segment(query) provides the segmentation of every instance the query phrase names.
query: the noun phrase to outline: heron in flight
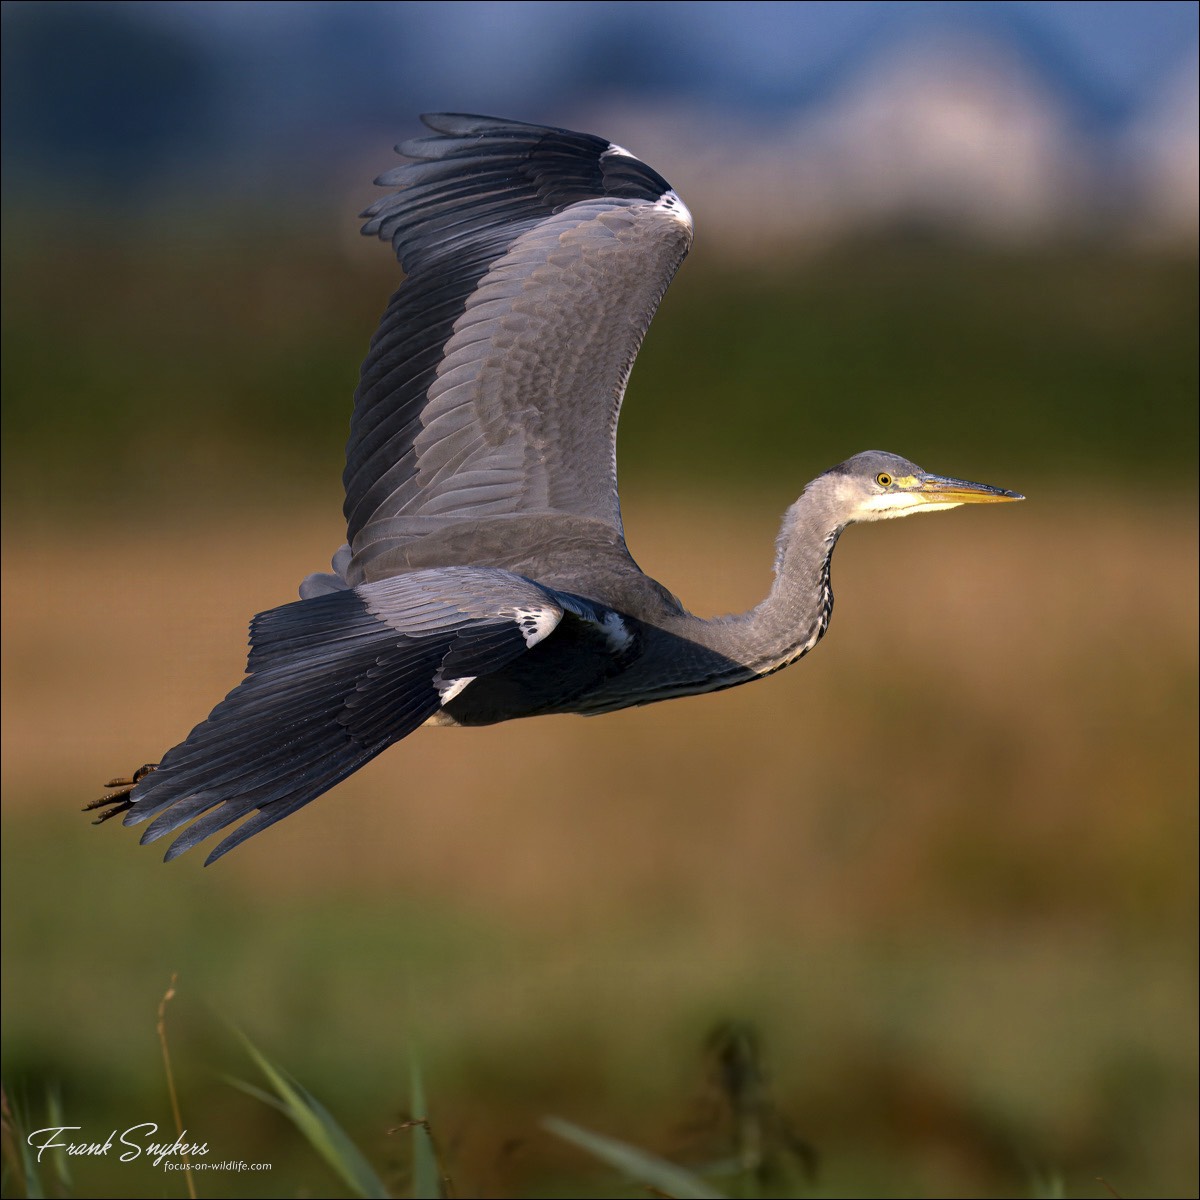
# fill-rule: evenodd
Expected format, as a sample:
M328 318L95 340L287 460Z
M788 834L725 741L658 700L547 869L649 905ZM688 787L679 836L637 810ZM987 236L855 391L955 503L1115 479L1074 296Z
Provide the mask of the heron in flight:
M143 843L176 833L167 860L241 821L210 853L208 863L319 796L423 724L472 726L549 713L598 713L735 686L770 674L806 655L825 633L831 613L830 559L846 526L975 503L1021 500L1015 492L926 472L907 459L874 450L857 454L811 481L782 519L770 594L749 612L708 620L696 617L634 562L624 540L615 466L616 423L630 370L653 314L692 242L692 215L663 178L625 149L593 135L486 117L443 114L422 118L432 133L397 147L408 161L376 180L391 190L364 213L363 233L390 242L405 274L371 342L355 397L344 474L347 535L328 572L307 576L298 600L254 617L246 678L160 762L107 785L118 790L87 807L146 826Z

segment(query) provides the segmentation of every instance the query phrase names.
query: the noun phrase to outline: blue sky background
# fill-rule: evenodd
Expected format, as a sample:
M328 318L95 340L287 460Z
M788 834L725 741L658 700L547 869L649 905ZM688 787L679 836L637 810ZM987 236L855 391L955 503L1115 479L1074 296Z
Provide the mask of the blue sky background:
M825 101L850 79L867 77L896 45L918 43L951 28L1004 46L1058 97L1082 135L1111 139L1155 105L1169 81L1191 69L1197 55L1197 6L1191 2L826 3L509 3L185 2L4 4L4 157L10 196L31 189L48 203L70 202L85 188L89 204L121 203L162 189L236 190L276 163L319 162L332 174L355 161L361 148L410 134L418 111L456 108L563 124L595 108L693 106L770 126Z

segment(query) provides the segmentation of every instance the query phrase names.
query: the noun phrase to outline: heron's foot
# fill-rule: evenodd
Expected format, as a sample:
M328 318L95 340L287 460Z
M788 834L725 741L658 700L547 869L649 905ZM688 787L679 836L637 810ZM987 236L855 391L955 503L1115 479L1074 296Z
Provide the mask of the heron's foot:
M84 806L82 811L86 812L106 808L92 823L98 825L129 810L133 805L130 795L138 783L148 774L157 769L158 763L145 764L134 772L130 778L120 777L109 780L104 786L109 789L119 789L110 795L102 797Z

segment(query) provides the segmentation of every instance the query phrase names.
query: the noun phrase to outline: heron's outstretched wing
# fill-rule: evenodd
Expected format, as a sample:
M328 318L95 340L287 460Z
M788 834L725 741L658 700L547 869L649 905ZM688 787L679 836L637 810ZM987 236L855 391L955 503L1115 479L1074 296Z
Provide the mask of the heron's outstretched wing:
M691 217L664 179L626 151L596 136L490 118L442 114L423 118L434 134L397 147L410 160L376 181L397 189L368 208L364 232L390 241L406 274L372 341L357 390L344 476L352 584L371 577L370 561L395 549L395 543L456 522L557 513L599 521L620 536L621 523L615 473L615 436L619 408L630 368L659 301L691 243Z
M248 677L132 790L126 825L154 819L141 840L149 842L194 822L171 844L168 860L243 817L249 817L211 853L210 862L249 837L308 803L423 723L478 678L498 671L553 632L566 611L580 612L571 601L520 577L495 570L451 568L413 573L304 600L260 614L252 622Z

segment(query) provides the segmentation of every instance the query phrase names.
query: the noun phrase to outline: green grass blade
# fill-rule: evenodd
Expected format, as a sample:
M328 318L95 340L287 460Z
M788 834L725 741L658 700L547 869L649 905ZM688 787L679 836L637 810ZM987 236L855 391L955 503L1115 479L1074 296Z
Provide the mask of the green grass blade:
M411 1056L410 1073L411 1117L413 1121L413 1200L441 1200L444 1195L439 1167L428 1125L428 1116L422 1074L416 1052Z
M36 1158L22 1139L19 1151L20 1155L21 1171L24 1187L24 1194L27 1200L43 1200L45 1193L43 1189Z
M1030 1192L1031 1200L1062 1200L1065 1195L1065 1185L1062 1176L1053 1171L1031 1170L1030 1175Z
M61 1095L57 1087L51 1087L47 1093L47 1108L48 1124L53 1127L64 1126L68 1124L63 1117ZM69 1194L73 1189L69 1165L69 1156L64 1153L53 1156L53 1168L58 1181L60 1191L64 1194Z
M361 1153L325 1108L312 1095L277 1068L243 1035L239 1035L245 1047L280 1099L283 1110L297 1127L308 1142L355 1194L368 1200L389 1200L388 1189Z
M42 1200L45 1194L41 1179L37 1157L26 1139L30 1126L21 1105L14 1101L11 1106L6 1093L0 1092L0 1102L3 1108L5 1173L4 1194L10 1195L13 1181L19 1178L25 1197L29 1200Z
M547 1117L541 1123L546 1130L584 1150L635 1181L681 1200L722 1200L722 1196L693 1174L659 1157L615 1139L589 1131L559 1118Z
M273 1094L245 1081L237 1079L231 1076L223 1076L225 1082L230 1086L248 1095L267 1106L275 1109L286 1116L290 1116L288 1107Z

